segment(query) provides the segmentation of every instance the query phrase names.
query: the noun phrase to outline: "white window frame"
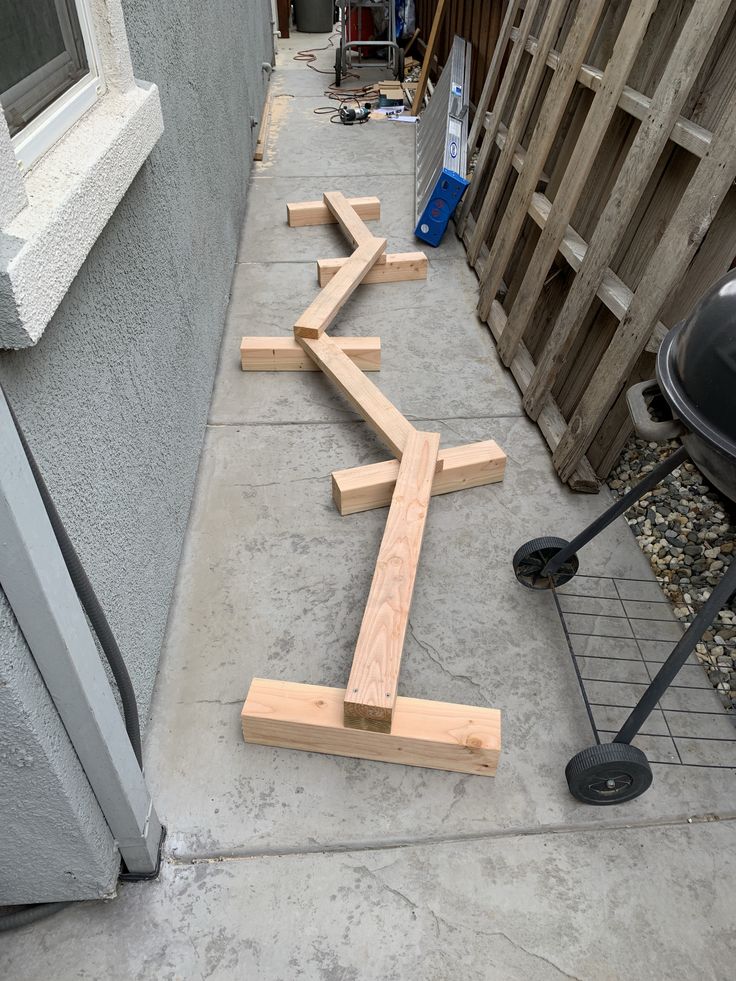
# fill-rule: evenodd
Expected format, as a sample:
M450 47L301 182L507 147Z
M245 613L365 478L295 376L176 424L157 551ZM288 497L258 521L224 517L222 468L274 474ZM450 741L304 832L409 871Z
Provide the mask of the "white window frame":
M12 144L21 173L29 170L64 134L96 101L106 91L100 56L96 40L89 0L73 0L76 10L88 65L87 74L59 96L12 138ZM53 61L17 84L9 91L14 93L20 86L27 87L37 73L46 75L53 70ZM64 22L60 16L61 34L66 34Z
M82 77L12 139L2 110L0 119L0 349L33 346L39 340L93 246L164 130L157 85L134 78L121 0L76 0L89 66L94 62L96 71Z

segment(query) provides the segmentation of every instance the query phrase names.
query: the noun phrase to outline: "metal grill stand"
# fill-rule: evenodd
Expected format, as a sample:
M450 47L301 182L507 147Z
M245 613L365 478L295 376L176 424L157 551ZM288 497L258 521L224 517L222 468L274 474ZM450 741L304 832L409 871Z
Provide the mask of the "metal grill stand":
M645 754L631 744L717 614L736 593L736 563L734 561L671 652L631 712L612 742L589 747L572 757L565 770L569 788L573 796L585 803L597 805L617 804L633 799L646 791L652 782L652 772ZM542 538L529 541L518 550L513 560L514 573L521 584L531 589L553 589L570 581L578 570L577 552L592 540L665 477L689 458L686 447L682 446L657 466L638 484L569 542L558 538Z

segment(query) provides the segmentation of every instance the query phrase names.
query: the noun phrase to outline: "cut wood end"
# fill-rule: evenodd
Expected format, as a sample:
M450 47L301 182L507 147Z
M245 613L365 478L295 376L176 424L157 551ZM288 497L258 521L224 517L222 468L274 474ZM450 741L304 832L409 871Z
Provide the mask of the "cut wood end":
M343 722L346 727L366 731L387 733L391 732L392 720L392 709L356 703L345 700L343 712Z
M318 328L300 325L298 322L294 327L294 335L297 337L301 337L313 339L319 339L322 333Z

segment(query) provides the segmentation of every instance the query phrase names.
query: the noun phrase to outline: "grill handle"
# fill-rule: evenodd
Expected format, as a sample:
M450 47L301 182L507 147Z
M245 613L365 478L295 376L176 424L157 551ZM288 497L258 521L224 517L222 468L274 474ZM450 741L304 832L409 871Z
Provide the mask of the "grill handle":
M626 396L630 416L636 432L639 437L649 442L662 442L678 438L684 434L686 430L682 423L677 418L661 421L654 420L651 416L647 401L647 397L662 395L657 379L651 379L631 386L627 391Z

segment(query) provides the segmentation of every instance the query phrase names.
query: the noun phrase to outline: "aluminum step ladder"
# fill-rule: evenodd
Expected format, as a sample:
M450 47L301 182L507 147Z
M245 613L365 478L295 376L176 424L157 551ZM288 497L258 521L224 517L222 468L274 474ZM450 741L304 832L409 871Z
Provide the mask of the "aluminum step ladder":
M416 221L415 236L433 246L439 245L451 217L469 182L466 178L469 95L471 60L471 44L456 35L447 61L427 107L416 123Z

